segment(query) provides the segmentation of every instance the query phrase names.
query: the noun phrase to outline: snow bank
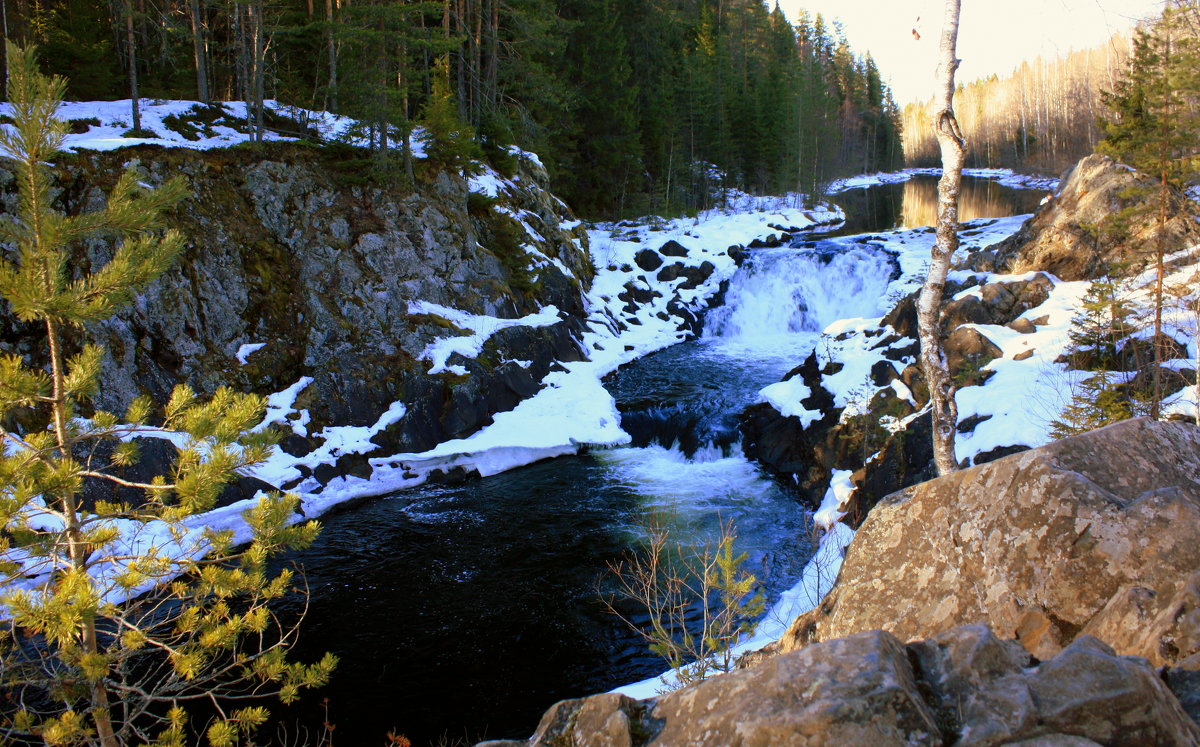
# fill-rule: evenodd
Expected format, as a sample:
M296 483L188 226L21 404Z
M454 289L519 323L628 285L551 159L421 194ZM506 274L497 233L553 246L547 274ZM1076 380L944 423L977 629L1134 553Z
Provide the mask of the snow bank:
M940 176L943 171L939 168L915 168L900 171L862 175L834 181L828 188L828 194L837 194L854 189L861 189L877 185L904 182L915 176ZM1006 187L1055 191L1060 181L1056 178L1017 174L1009 169L976 169L963 169L963 176L991 179Z
M228 147L249 141L246 103L239 101L205 104L196 101L140 99L141 129L153 135L146 137L126 137L125 133L133 127L131 100L76 102L63 102L57 112L58 118L69 122L80 132L67 135L63 150L82 150L105 151L145 144L200 150ZM289 106L273 100L266 100L263 107L276 114L306 124L326 140L338 140L357 145L367 145L367 138L355 133L358 123L348 117ZM410 139L414 157L423 158L425 154L424 135L418 128ZM293 141L299 137L268 130L263 135L264 141ZM11 105L0 102L0 115L11 116Z

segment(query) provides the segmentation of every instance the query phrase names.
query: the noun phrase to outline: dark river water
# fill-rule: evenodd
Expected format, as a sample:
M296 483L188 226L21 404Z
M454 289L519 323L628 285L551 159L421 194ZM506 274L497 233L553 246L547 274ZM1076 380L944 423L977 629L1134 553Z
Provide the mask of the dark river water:
M298 656L309 659L331 650L342 659L330 687L279 713L291 736L300 722L315 729L325 717L320 699L326 698L337 746L384 745L387 731L405 734L416 746L468 744L487 738L526 738L545 709L559 699L587 695L656 675L665 668L634 632L605 610L601 600L612 583L608 566L640 548L650 526L666 526L674 539L696 549L714 541L724 520L733 522L751 568L771 600L795 583L812 551L810 514L740 454L736 418L762 387L777 381L813 348L823 327L839 318L879 315L892 267L886 255L836 236L888 230L926 219L936 180L920 177L907 183L847 192L834 197L851 215L846 227L820 240L821 252L788 248L756 251L730 284L725 306L710 313L703 338L642 358L607 381L633 445L561 458L454 487L429 486L374 500L324 518L322 535L314 547L287 560L303 565L311 596ZM1033 209L1041 193L1007 190L984 180L966 179L963 209L972 217L996 217Z

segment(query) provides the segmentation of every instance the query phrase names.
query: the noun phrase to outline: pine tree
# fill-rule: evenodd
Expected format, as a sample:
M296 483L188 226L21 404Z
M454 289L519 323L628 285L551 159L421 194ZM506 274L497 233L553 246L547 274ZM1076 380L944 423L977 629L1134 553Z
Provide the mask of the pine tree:
M153 431L175 431L180 449L170 477L141 484L117 477L113 470L138 462L137 434L144 431L154 409L146 398L135 399L123 417L97 410L82 418L98 387L102 349L88 344L68 358L69 336L87 323L110 316L174 263L185 242L177 230L160 231L164 213L186 196L181 178L150 190L131 169L120 176L104 210L68 217L53 210L46 164L63 142L66 125L53 117L64 92L64 80L39 75L34 51L7 45L13 126L0 133L0 155L13 164L20 196L17 220L0 221L0 240L16 248L15 258L0 259L0 293L18 320L45 326L50 371L27 366L18 355L0 357L0 417L18 412L38 426L0 432L0 741L39 738L51 745L184 744L188 729L186 706L202 699L217 709L206 735L212 745L231 745L267 717L260 705L227 710L221 698L276 691L287 701L302 687L325 682L335 662L330 656L310 667L287 661L286 646L295 629L280 628L266 604L291 590L291 574L270 575L265 564L274 552L311 543L318 529L315 523L287 526L298 498L278 495L262 499L243 514L254 536L247 546L235 550L232 532L201 529L186 518L210 508L236 471L259 463L270 453L273 435L252 429L264 415L264 399L222 389L204 403L186 387L177 388ZM72 248L84 239L108 236L120 241L109 263L86 274L72 267ZM138 490L144 497L124 502L83 501L82 488L88 478Z

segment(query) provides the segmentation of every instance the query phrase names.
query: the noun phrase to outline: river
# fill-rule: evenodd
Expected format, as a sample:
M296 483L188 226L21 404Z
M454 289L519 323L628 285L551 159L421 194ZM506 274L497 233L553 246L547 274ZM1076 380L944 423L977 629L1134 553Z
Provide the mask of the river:
M281 714L282 723L320 723L324 715L319 699L326 698L337 745L384 744L387 731L405 734L416 746L470 744L485 738L523 738L531 734L542 712L556 700L603 691L656 674L665 667L600 601L611 584L609 566L640 546L651 526L666 526L676 540L695 548L713 542L723 521L734 522L738 546L770 599L794 584L813 549L810 513L740 454L737 417L764 386L776 382L817 344L820 330L839 318L880 315L893 265L882 251L841 237L899 228L927 218L935 180L920 176L906 183L849 191L835 197L851 218L836 232L801 237L796 247L756 250L731 282L723 306L709 313L703 336L627 365L605 383L622 413L622 427L635 438L631 446L564 457L458 486L426 486L368 502L326 517L317 545L287 559L303 566L311 595L298 655L302 658L333 650L341 659L333 685ZM970 217L996 217L1032 211L1041 193L1007 189L983 179L965 179L964 204Z

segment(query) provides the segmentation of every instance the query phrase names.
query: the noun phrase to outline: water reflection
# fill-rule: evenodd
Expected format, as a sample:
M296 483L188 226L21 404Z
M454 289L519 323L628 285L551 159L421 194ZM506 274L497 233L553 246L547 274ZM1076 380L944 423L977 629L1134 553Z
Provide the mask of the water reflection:
M833 201L843 208L848 217L846 223L828 237L935 225L936 221L937 189L938 177L918 174L905 182L847 191L833 196ZM994 218L1033 213L1044 194L1040 191L1006 187L990 179L964 176L960 195L959 218L961 222L983 218Z
M1030 212L1035 209L1042 196L1041 192L1034 190L1016 190L1002 186L992 180L966 177L960 195L958 211L960 223L982 218L994 218ZM907 181L903 186L903 199L899 227L910 228L935 225L937 218L937 195L936 180L931 176Z

